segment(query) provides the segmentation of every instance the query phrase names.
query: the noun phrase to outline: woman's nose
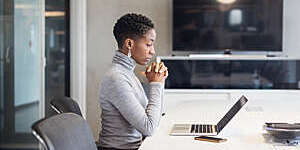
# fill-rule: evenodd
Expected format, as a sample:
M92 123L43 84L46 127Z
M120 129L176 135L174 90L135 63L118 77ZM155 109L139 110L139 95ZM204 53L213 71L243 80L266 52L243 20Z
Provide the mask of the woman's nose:
M155 51L153 47L152 49L150 49L149 53L152 55L156 54L155 53Z

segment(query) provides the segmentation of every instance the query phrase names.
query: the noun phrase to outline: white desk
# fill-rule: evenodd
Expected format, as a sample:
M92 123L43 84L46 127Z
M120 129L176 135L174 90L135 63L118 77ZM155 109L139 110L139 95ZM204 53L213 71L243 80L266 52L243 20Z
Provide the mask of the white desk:
M263 135L264 131L263 126L265 122L300 122L300 91L263 91L255 90L243 91L239 90L227 92L228 91L223 91L217 93L208 91L203 93L203 89L200 95L197 91L185 93L178 92L166 92L165 97L166 115L161 120L159 128L152 137L149 137L145 140L140 148L142 150L162 150L166 149L171 150L213 150L230 150L234 149L239 150L249 150L294 149L300 150L300 146L277 146L279 144L267 143ZM211 123L216 124L225 114L236 101L237 101L241 94L245 94L249 101L227 125L220 133L217 137L227 138L228 141L223 143L213 143L193 140L194 137L190 136L169 136L169 132L173 124L173 123L186 122L190 122Z

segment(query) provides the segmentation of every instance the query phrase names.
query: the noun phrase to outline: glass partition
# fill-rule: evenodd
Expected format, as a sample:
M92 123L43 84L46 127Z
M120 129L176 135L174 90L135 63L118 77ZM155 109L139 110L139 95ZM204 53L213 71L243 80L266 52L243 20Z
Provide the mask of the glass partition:
M43 108L44 98L43 94L44 86L43 78L44 72L43 66L44 42L44 1L28 0L0 0L0 48L1 52L0 77L0 94L1 92L0 101L0 149L14 149L17 147L28 147L34 149L39 147L36 140L31 133L31 124L43 116Z
M46 59L45 78L45 89L46 87L45 96L45 115L50 116L55 113L50 106L50 102L53 98L57 97L70 96L70 44L69 29L70 31L69 23L70 19L69 14L69 0L45 0L45 15L46 13L45 20L45 55Z
M70 96L70 71L69 20L69 0L0 0L0 94L0 149L38 149L38 145L36 140L31 133L31 125L42 117L51 115L51 110L49 103L53 97L66 96ZM46 57L46 63L43 62Z

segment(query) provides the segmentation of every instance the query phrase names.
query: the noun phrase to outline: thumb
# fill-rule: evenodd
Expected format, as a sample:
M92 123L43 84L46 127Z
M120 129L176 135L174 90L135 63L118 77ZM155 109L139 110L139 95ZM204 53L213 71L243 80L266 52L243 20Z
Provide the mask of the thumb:
M143 71L139 73L141 74L141 75L145 77L146 77L146 73Z

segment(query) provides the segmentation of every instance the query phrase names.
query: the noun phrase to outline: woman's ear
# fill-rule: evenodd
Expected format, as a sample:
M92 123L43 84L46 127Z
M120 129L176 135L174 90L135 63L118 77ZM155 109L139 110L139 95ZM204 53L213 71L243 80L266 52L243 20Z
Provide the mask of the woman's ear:
M126 49L131 50L133 49L134 45L135 44L133 39L127 38L125 41L125 43Z

